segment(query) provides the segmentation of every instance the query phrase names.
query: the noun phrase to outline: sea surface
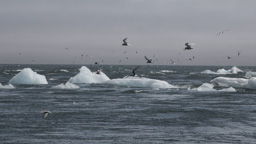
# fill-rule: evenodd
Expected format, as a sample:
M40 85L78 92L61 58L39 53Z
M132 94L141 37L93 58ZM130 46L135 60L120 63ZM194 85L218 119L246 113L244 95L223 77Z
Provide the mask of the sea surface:
M200 72L207 70L216 71L220 69L229 69L233 67L225 66L164 66L148 65L142 66L136 71L138 76L165 81L177 88L157 89L147 87L143 87L124 86L104 83L84 84L76 84L81 88L75 89L55 89L51 87L67 82L72 77L78 74L82 65L0 65L0 84L7 85L10 79L20 72L23 68L30 68L34 71L46 77L48 84L40 85L17 85L13 84L14 89L0 88L0 143L7 144L106 144L170 144L168 143L181 144L185 143L192 144L232 144L238 143L249 144L256 143L256 90L243 88L235 88L236 92L228 92L216 91L225 88L209 82L217 77L245 78L246 72L256 72L256 67L239 67L243 72L227 75L205 74ZM99 68L111 79L122 78L131 74L131 70L137 66L99 65L86 65L92 72ZM215 91L203 91L191 90L199 87L205 83L209 83L214 84ZM47 109L53 113L44 118L40 112Z

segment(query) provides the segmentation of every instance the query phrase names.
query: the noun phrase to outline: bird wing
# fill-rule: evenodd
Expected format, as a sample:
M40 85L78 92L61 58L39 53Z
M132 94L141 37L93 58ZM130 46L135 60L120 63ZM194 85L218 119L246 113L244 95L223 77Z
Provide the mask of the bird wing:
M127 38L126 38L122 40L124 41L122 42L127 43L126 39L127 41Z
M149 59L145 56L144 56L147 61L149 61Z
M135 71L141 66L138 66L134 68L133 71Z
M44 114L44 118L46 118L48 114L48 112L45 112Z
M188 43L186 43L184 44L188 47L190 47L192 46Z
M139 66L135 67L132 71L134 77L136 75L135 71L141 66Z
M219 32L216 36L220 35L222 32Z

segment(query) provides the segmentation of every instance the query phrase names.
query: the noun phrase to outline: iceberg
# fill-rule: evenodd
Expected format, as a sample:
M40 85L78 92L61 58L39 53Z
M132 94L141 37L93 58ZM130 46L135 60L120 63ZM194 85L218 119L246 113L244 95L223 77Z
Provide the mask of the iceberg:
M221 86L231 87L240 88L244 88L248 83L248 79L240 78L230 78L222 77L218 77L210 81L216 83L217 83Z
M75 76L70 78L68 82L73 83L102 83L107 81L110 80L109 77L108 77L102 72L99 73L101 74L96 74L96 72L91 72L86 66L82 66L80 69L80 72Z
M239 78L228 78L222 77L218 77L214 79L210 82L214 82L217 83L221 86L229 86L239 88L254 89L256 89L256 77L253 77L249 79Z
M207 83L203 83L200 87L192 89L191 90L203 92L236 92L236 90L232 87L226 88L219 90L217 90L213 88L215 86L213 84Z
M2 85L0 82L0 89L14 89L15 88L12 84L6 85Z
M122 78L121 78L109 80L104 83L111 84L125 86L135 87L139 87L154 88L158 89L159 88L177 88L177 87L170 84L164 81L153 79L141 77L135 77L130 76Z
M245 77L245 78L249 78L254 77L256 76L256 72L254 72L248 71L250 72L246 72Z
M216 72L209 70L202 71L201 73L206 74L214 74L219 75L232 74L236 74L240 72L244 72L243 71L234 66L233 68L232 66L232 68L228 70L222 69L217 70Z
M253 77L248 80L248 85L247 83L246 88L251 89L256 89L256 77Z
M59 85L54 86L51 88L56 89L77 89L80 87L77 85L73 84L69 82L66 82L66 84L63 84L63 83Z
M38 73L34 72L31 68L25 68L16 75L9 81L9 84L48 84L48 83L44 75L36 74Z

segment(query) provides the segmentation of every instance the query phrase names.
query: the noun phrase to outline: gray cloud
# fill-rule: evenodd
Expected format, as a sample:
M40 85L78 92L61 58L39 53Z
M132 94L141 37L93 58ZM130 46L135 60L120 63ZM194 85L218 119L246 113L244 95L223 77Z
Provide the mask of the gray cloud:
M227 0L223 1L209 0L132 0L128 1L112 0L105 1L105 0L86 1L82 0L70 1L66 0L42 1L25 0L21 1L16 0L12 1L0 1L0 38L1 48L0 59L1 63L31 63L31 59L35 59L35 63L84 63L89 64L104 59L105 64L118 64L119 59L123 59L123 64L145 64L143 57L144 55L155 56L159 59L158 64L165 64L170 58L183 60L181 64L208 65L222 64L225 65L253 65L256 44L255 42L256 32L255 28L256 22L255 16L256 12L255 7L256 1L252 0ZM181 50L185 47L184 42L192 42L196 43L194 50L189 52ZM122 47L122 38L128 37L132 45L129 47ZM241 57L228 61L225 56L229 55L235 57L238 50L242 50ZM80 54L89 54L91 57L81 61ZM196 57L195 62L188 62L184 60L192 56ZM217 33L228 28L230 30L219 36L216 36ZM70 51L64 51L67 46ZM127 55L122 54L126 49ZM21 51L23 56L18 56ZM135 51L140 51L136 55ZM125 57L130 57L126 61Z

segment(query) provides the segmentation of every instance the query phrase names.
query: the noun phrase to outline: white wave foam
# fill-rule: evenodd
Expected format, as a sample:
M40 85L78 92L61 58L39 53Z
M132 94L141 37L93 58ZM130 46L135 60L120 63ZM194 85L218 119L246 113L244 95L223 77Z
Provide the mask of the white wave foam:
M9 84L48 84L48 83L44 75L36 74L38 73L34 72L31 68L24 68L24 69L12 78L9 82Z
M165 73L172 73L176 71L166 70L160 70L160 72Z
M77 89L80 87L77 85L73 84L69 82L66 82L65 86L63 83L55 86L52 86L53 89Z
M245 78L249 78L254 77L256 76L256 72L254 72L248 71L250 72L246 72L245 77Z
M56 80L57 79L52 78L48 79L52 81Z
M62 69L59 71L66 72L70 72L68 70Z
M140 87L155 88L159 89L160 88L177 88L177 87L170 84L164 81L153 79L141 77L126 77L122 79L121 78L109 80L105 83L112 84L126 86L136 87Z
M203 92L217 92L215 91L224 92L236 92L236 90L232 87L226 88L219 90L217 90L213 88L215 86L213 84L207 83L203 83L200 87L192 89L188 89L191 90Z
M6 85L2 85L0 82L0 89L14 89L15 88L12 84Z
M216 83L217 83L221 86L229 87L244 88L248 83L248 79L240 78L232 78L222 77L218 77L210 81Z
M209 70L202 71L201 73L206 74L215 74L219 75L232 74L236 74L240 72L244 72L243 71L234 66L233 68L232 66L232 68L228 70L222 69L217 70L216 72Z
M100 83L110 80L103 72L100 72L100 74L96 74L96 72L91 72L86 66L82 66L80 69L80 72L75 76L70 78L69 81L69 82L74 83Z

